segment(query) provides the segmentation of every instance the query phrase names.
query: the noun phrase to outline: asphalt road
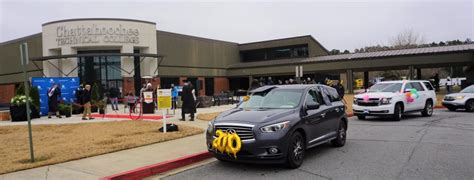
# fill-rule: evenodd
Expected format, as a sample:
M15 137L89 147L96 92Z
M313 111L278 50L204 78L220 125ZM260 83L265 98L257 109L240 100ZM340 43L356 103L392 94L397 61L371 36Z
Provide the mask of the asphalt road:
M340 148L334 148L326 144L308 150L303 165L298 169L291 170L280 166L229 163L216 161L164 178L181 180L186 179L298 179L431 179L474 179L474 113L458 112L451 112L443 110L436 110L432 117L422 117L417 113L406 117L399 122L379 119L358 120L354 117L349 120L348 139L345 146Z

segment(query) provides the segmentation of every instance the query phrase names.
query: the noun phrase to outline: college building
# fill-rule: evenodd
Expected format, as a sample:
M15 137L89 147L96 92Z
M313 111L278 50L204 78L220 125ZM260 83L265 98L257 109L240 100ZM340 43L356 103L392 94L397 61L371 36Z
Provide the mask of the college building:
M370 71L379 71L405 69L409 71L409 78L421 78L421 69L454 66L470 67L474 65L474 44L384 51L377 52L330 55L325 47L310 35L242 44L157 30L157 24L153 22L128 19L91 18L87 19L69 19L50 22L42 24L42 32L14 40L0 43L0 93L0 103L8 103L13 96L16 88L23 79L20 58L20 44L27 42L30 62L27 67L28 77L79 77L81 82L99 84L106 87L116 86L124 93L138 91L144 82L151 82L154 87L160 85L163 89L173 84L182 84L184 79L191 80L198 89L199 95L212 95L225 91L247 90L253 78L272 77L274 81L295 78L296 72L303 78L310 77L320 83L326 78L343 80L345 86L351 93L355 73L362 73L364 80L368 80Z

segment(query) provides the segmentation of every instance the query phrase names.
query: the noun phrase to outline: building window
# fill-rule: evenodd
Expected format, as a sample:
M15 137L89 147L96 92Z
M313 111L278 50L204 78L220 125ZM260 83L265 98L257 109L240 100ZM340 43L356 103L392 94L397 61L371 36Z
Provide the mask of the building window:
M242 61L247 62L258 61L267 60L284 59L297 58L301 58L308 57L308 46L307 44L303 44L301 45L287 46L270 48L260 49L241 51Z

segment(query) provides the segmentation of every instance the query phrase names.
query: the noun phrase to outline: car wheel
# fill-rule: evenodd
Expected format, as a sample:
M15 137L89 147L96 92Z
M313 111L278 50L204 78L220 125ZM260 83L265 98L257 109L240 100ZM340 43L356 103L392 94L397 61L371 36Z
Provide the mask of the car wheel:
M456 111L458 109L455 107L447 107L449 111Z
M366 118L366 116L364 115L357 115L357 118L360 120L365 120Z
M303 161L304 156L306 147L305 144L305 140L302 135L298 132L296 132L291 135L289 146L287 154L287 166L290 168L294 169L300 167Z
M467 101L465 107L466 105L466 111L469 112L474 112L474 100L469 100Z
M331 142L333 146L337 147L341 147L345 145L346 139L347 126L345 122L343 121L341 121L339 127L337 131L337 135L336 139L332 140Z
M392 119L395 121L400 121L402 117L402 109L400 104L398 103L395 105L394 112Z
M427 117L431 116L433 113L433 103L431 101L427 101L425 104L425 106L422 112L421 111L422 116Z

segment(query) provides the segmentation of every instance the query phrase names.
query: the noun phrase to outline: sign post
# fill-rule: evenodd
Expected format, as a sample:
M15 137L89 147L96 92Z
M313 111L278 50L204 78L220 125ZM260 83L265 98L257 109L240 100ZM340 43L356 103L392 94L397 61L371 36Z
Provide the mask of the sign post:
M167 132L166 125L166 119L167 121L166 113L171 107L171 89L158 89L157 91L157 95L158 109L161 110L162 110L163 122L163 132L165 133Z
M35 162L32 136L31 119L30 114L29 87L28 78L26 70L26 66L28 65L29 61L28 52L28 48L27 43L22 43L20 46L20 53L22 68L23 73L24 77L24 88L26 99L26 111L28 124L29 142L30 154L31 162Z

